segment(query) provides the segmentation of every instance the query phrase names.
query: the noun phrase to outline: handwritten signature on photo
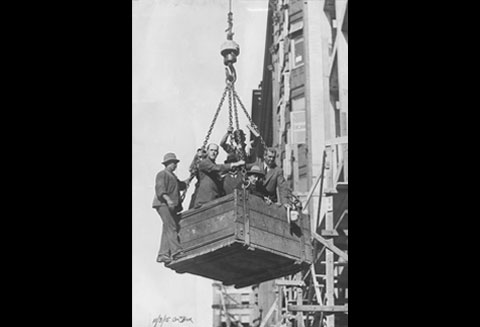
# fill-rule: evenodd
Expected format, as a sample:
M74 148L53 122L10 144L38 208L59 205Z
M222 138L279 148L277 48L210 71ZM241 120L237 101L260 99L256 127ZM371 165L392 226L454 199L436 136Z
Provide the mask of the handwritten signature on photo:
M182 324L185 323L185 326L191 327L193 323L193 318L185 316L171 316L159 314L157 318L153 319L152 323L154 327L165 327L169 326L173 327L172 323L176 324L174 325L176 326L181 326L178 324Z

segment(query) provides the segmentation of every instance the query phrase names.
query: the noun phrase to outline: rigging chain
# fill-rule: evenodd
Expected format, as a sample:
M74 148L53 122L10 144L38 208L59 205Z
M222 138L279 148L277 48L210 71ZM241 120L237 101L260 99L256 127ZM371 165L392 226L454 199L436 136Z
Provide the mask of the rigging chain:
M232 88L230 84L229 86L227 82L228 88L228 94L229 112L229 128L233 129L233 123L232 106L232 96L233 98L232 92Z
M259 131L259 129L253 121L252 119L245 108L238 95L234 88L233 87L233 91L234 99L237 99L243 111L247 117L253 129L254 128L256 130L259 135L260 141L264 148L264 150L268 148L267 147L264 140L261 135Z
M227 92L230 88L231 87L227 84L223 93L219 104L216 111L213 119L208 130L206 137L203 143L203 149L206 149L207 143L214 126L215 123L220 111L226 96Z
M240 129L239 124L238 112L237 107L237 103L234 98L233 104L235 117L236 127L237 131L238 130ZM231 87L233 93L234 91L235 93L235 87L233 83Z

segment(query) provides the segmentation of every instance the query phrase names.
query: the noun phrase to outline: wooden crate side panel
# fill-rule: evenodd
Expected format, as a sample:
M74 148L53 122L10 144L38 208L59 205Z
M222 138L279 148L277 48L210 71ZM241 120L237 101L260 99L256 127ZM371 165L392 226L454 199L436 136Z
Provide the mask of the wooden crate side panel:
M300 242L300 235L303 235L305 237L309 237L309 231L305 229L300 228L300 226L293 224L292 225L282 218L278 219L280 218L265 215L264 213L253 209L251 209L249 213L250 213L250 220L251 218L250 226L270 233L277 236L290 239L294 241ZM297 235L294 233L296 232L300 233Z
M251 243L256 244L262 246L266 248L273 249L279 252L287 254L295 257L300 258L302 254L301 251L301 247L299 242L286 238L280 237L269 232L265 231L255 228L251 228L250 232L251 238Z
M268 251L286 254L294 257L298 259L302 258L302 245L304 251L303 255L306 261L312 262L312 252L310 226L307 215L302 215L299 222L291 225L288 223L286 209L273 205L266 205L263 199L248 194L247 207L247 211L249 215L250 231L250 242L252 246L259 246ZM245 224L243 202L241 194L240 194L236 210L237 214L235 221L237 225L237 232L236 237L238 240L245 241L246 228ZM254 228L259 232L253 233Z
M230 201L222 203L216 206L203 209L204 210L197 209L198 211L193 212L189 212L186 214L182 213L180 221L180 227L186 229L193 228L191 227L203 223L206 218L218 216L224 214L228 212L234 212L234 201L230 200Z
M252 247L258 247L266 251L279 254L287 255L296 259L294 260L302 260L310 264L313 260L313 248L309 239L307 237L302 245L301 241L289 238L285 238L271 233L267 231L253 227L250 231L251 243ZM302 254L302 248L304 252Z
M205 216L200 220L195 223L189 224L185 226L181 225L179 233L180 242L184 248L189 248L207 245L221 239L226 238L235 234L235 226L234 222L235 218L235 214L233 210L214 216Z
M279 207L276 205L266 205L263 200L254 196L248 198L249 209L270 217L274 219L278 219L282 224L288 224L287 212L284 207ZM308 215L301 214L299 220L294 224L306 230L310 233L310 224Z

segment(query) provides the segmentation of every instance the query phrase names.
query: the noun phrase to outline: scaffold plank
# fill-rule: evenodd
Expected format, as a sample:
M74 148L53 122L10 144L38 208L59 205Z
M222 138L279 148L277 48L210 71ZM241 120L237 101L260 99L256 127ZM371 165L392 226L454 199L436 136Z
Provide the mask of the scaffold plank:
M310 305L289 305L288 308L289 311L313 312L348 312L348 304L345 305L335 306Z
M296 286L301 287L305 286L305 285L304 281L300 280L276 280L275 283L276 285L281 286Z
M322 229L321 232L321 236L332 237L344 236L348 236L348 229L338 230L330 230Z
M333 252L338 255L346 261L348 262L348 254L347 254L333 244L330 243L325 239L321 236L317 234L318 233L312 231L312 234L316 240L323 244L324 246Z

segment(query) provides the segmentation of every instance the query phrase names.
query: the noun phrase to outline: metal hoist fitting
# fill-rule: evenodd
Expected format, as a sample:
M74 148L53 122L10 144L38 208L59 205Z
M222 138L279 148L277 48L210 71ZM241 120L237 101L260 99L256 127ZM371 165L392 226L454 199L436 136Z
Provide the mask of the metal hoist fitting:
M224 64L227 66L236 62L237 60L237 56L239 56L240 52L240 48L238 44L235 41L231 40L227 40L222 44L220 53L224 58Z
M235 69L232 65L237 61L237 57L240 53L240 48L238 44L233 40L233 14L231 11L231 1L230 3L230 10L228 14L228 18L227 20L228 26L226 30L227 34L227 39L221 46L220 54L224 57L224 65L228 67L225 68L226 72L226 80L227 84L231 84L235 83L237 77Z

